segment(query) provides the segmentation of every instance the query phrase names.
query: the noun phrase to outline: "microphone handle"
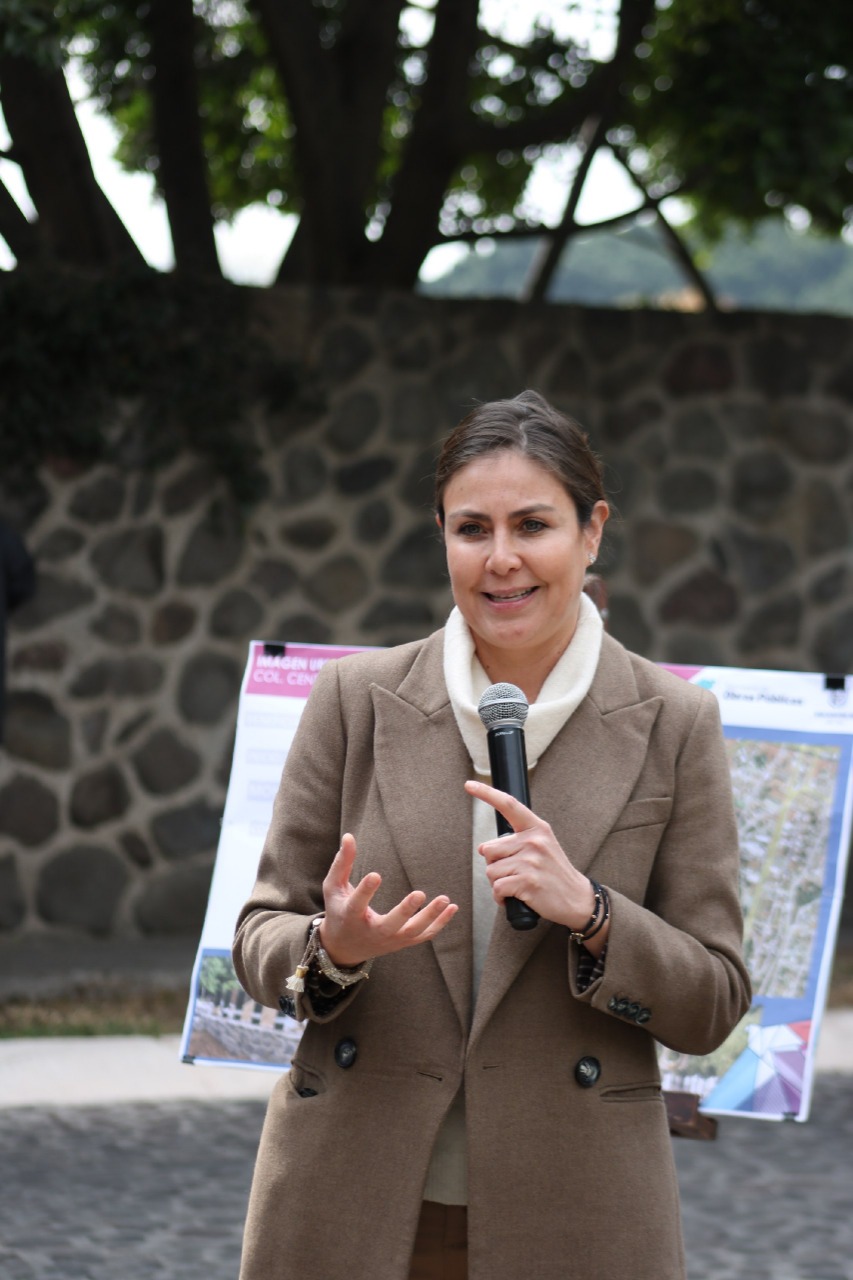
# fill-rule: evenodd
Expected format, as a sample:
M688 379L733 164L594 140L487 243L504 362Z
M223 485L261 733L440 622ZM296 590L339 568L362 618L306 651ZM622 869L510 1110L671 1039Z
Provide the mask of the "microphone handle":
M524 733L521 728L504 724L488 729L487 736L492 782L496 789L506 792L529 808L530 802ZM505 900L506 917L510 925L518 931L525 931L536 927L539 920L539 914L520 899L510 897ZM496 811L497 836L513 833L514 829L500 813Z

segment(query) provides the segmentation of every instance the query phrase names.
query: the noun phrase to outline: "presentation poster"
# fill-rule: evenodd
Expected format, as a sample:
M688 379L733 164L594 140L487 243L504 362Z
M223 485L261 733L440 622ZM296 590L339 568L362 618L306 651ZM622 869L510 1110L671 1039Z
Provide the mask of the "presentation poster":
M741 850L741 889L745 923L745 951L754 991L753 1007L715 1054L697 1058L660 1050L664 1088L698 1094L705 1114L805 1120L809 1109L818 1032L827 992L843 892L853 804L853 680L849 677L729 668L669 667L676 675L707 688L718 698L730 757ZM325 662L359 650L353 648L252 642L240 697L233 763L207 912L197 956L181 1051L186 1062L284 1070L288 1067L303 1028L281 1012L257 1005L241 990L229 956L236 915L251 891L284 761L313 681Z

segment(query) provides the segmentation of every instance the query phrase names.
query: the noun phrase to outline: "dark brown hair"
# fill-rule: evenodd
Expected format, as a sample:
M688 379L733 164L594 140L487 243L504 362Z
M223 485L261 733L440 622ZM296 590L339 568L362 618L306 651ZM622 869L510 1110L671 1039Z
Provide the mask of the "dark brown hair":
M470 462L501 450L515 450L539 464L559 480L575 504L580 525L588 525L596 501L606 501L601 463L590 447L587 435L575 420L557 410L536 392L527 389L515 398L484 403L472 410L454 429L444 443L436 468L434 506L443 528L444 522L444 492L451 478Z

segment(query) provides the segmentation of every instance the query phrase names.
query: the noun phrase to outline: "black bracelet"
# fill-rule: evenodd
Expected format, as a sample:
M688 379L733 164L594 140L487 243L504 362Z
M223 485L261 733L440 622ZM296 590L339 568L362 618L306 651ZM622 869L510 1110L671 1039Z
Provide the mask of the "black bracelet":
M600 931L609 916L609 897L605 888L588 876L593 889L595 899L594 912L582 929L578 930L570 930L570 937L578 943L587 941Z
M606 889L602 887L602 891L604 902L604 908L601 920L591 932L586 933L582 940L584 942L588 941L598 934L609 918L610 912L610 904L609 895Z
M594 893L594 905L592 915L583 927L578 930L570 930L571 936L577 939L584 937L595 924L602 908L602 897L601 886L594 880L590 877L588 877Z

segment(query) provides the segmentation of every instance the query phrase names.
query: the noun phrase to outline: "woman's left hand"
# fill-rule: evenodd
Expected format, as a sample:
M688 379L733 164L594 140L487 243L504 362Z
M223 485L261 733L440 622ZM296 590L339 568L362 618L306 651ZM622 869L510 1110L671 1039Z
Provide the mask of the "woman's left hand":
M499 904L509 897L519 898L544 918L575 930L583 929L591 917L595 903L594 892L589 878L574 867L557 840L549 824L512 796L488 785L473 780L465 783L466 790L472 796L489 804L501 814L513 828L513 832L481 844L478 851L485 859L495 899Z

